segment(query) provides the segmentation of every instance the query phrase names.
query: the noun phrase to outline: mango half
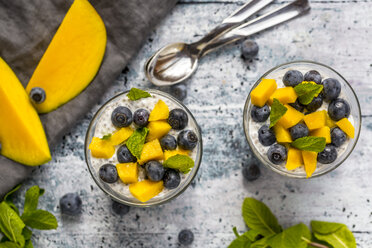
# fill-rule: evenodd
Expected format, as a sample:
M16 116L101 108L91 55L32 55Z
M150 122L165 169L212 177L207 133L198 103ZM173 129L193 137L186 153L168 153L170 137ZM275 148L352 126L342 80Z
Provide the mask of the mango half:
M0 59L0 117L1 121L0 126L0 132L1 154L6 157L22 164L30 166L35 166L43 164L51 160L51 156L46 137L42 124L37 113L33 107L24 88L14 73L1 57Z
M26 88L28 94L34 86L43 88L46 93L46 97L45 101L34 105L39 113L47 113L66 103L75 97L88 86L95 76L101 64L105 51L107 38L104 23L96 11L87 0L75 0L67 13L48 47L35 70Z

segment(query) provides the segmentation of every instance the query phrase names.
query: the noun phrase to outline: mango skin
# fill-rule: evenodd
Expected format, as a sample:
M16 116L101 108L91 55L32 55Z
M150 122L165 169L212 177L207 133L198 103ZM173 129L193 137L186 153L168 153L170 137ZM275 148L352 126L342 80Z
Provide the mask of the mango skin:
M262 81L257 85L255 89L253 89L250 95L252 104L259 107L263 107L270 97L274 92L277 88L276 80L272 79L262 79Z
M149 123L147 127L150 130L146 139L147 141L151 141L155 139L159 139L161 138L168 133L171 129L171 127L167 121L159 120L161 121L153 121Z
M354 127L347 118L344 118L335 123L340 129L346 133L349 138L354 138L355 134L355 129Z
M149 121L151 122L153 121L164 120L168 119L169 115L169 109L167 105L166 105L164 101L160 100L155 104L155 105L154 109L151 112L149 117Z
M268 100L268 103L270 106L273 102L274 97L275 98L279 100L281 104L294 103L298 97L293 87L285 87L283 88L279 88L272 94Z
M149 180L144 180L139 182L135 183L129 185L129 189L132 195L137 199L142 202L146 202L160 193L163 189L164 188L162 180L158 182L153 182Z
M277 123L286 129L287 129L295 125L301 121L304 117L304 114L298 111L292 107L287 104L285 104L285 106L287 109L286 113L281 117Z
M123 183L127 184L134 183L138 182L138 167L137 163L120 163L116 165L116 166L119 177Z
M320 110L322 111L317 111L310 114L304 116L304 121L310 131L313 130L318 129L325 126L326 124L327 115L327 111L325 110Z
M316 170L317 162L317 152L307 151L300 151L302 152L302 156L305 168L305 171L307 175L307 178L311 177L315 170Z
M88 148L91 150L91 155L96 158L103 158L108 159L112 157L114 155L115 151L115 147L107 140L103 140L97 137L93 137L93 138Z
M328 144L331 143L331 135L330 128L327 126L323 126L325 127L322 127L318 129L311 131L310 134L312 136L320 137L324 137L326 139L326 143Z
M288 150L287 160L286 164L286 168L289 170L293 170L303 165L303 160L301 150L299 150L295 148L290 147Z
M160 143L158 139L155 139L155 140L145 143L142 150L140 159L138 161L139 164L141 165L151 160L163 160L164 156L163 151L161 147Z

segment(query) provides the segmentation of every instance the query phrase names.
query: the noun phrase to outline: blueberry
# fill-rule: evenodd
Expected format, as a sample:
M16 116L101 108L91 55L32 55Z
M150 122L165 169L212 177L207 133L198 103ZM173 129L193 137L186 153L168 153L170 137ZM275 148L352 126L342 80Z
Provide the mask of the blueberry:
M181 178L179 172L173 169L167 169L165 172L163 177L164 187L168 189L173 189L178 187L181 181Z
M178 240L180 244L185 245L189 245L193 242L194 238L194 236L193 232L187 229L185 229L181 231L178 236Z
M72 215L77 215L81 213L82 207L82 201L78 194L76 193L67 193L62 198L61 197L59 202L61 211L63 214Z
M323 90L324 100L328 102L329 102L336 99L340 95L341 89L341 85L337 79L332 78L328 78L323 81Z
M156 161L150 161L145 164L145 169L147 177L152 181L158 181L162 180L163 176L164 176L165 170L163 166L160 162Z
M260 170L257 164L253 163L250 163L250 164L243 166L243 170L242 171L244 178L248 181L253 181L259 178L260 174Z
M46 97L46 94L44 89L39 87L35 87L33 88L32 88L29 94L32 101L35 103L39 104L45 101Z
M254 58L257 55L259 51L259 47L257 43L255 41L251 40L247 40L243 42L241 46L241 51L243 59L247 59L246 60Z
M105 164L101 166L99 170L99 176L101 179L102 180L107 183L115 183L118 179L118 175L116 167L112 164Z
M126 145L122 145L122 146L118 148L117 153L117 158L120 163L125 163L136 162L137 160L137 158L131 154L131 153L127 147Z
M322 78L319 72L315 70L311 70L306 73L305 73L304 77L304 81L306 81L310 82L310 81L314 82L318 84L322 84Z
M130 208L130 207L126 205L119 203L115 201L112 201L112 209L115 214L122 216L126 215L129 212Z
M147 126L150 113L145 109L139 109L135 111L133 115L133 120L136 125L140 127L144 127Z
M337 157L337 152L335 146L331 145L326 145L325 149L322 152L318 153L317 160L319 162L325 164L329 164L335 161Z
M267 120L270 114L270 109L268 105L264 105L264 106L260 108L261 107L254 106L252 107L251 114L252 119L256 122L263 122Z
M303 112L305 107L304 105L300 103L298 99L293 103L289 103L290 106L301 112Z
M287 156L287 152L286 148L282 145L278 144L273 144L275 145L270 146L269 151L268 149L267 155L270 161L275 164L280 164L285 161L286 161Z
M177 140L177 142L180 147L181 148L187 150L191 150L196 147L196 146L198 142L198 138L194 131L188 130L184 130L179 133Z
M168 119L168 122L173 129L177 130L181 130L183 129L187 126L188 122L188 116L186 112L184 110L180 109L174 109L170 111Z
M309 135L309 130L307 126L304 124L300 123L290 128L290 132L292 140L296 140L296 139L304 137Z
M169 135L166 135L160 139L160 143L163 150L175 150L177 147L177 142L174 136L167 134Z
M129 126L132 122L132 112L126 107L120 106L116 108L115 108L111 116L111 120L114 126L120 128Z
M320 94L316 97L314 97L312 101L307 105L306 104L306 109L311 112L314 112L322 106L323 102L323 96L324 95Z
M303 81L303 75L300 71L294 70L290 70L286 72L282 80L285 85L287 86L291 86L293 87L299 84Z
M344 118L348 118L350 114L350 106L346 100L339 98L330 103L328 107L328 113L330 118L335 121L338 121Z
M258 131L258 138L261 144L265 146L269 146L276 142L276 139L274 131L267 125L263 125Z
M187 95L187 89L185 85L183 84L178 84L171 87L171 94L177 98L177 99L181 101L185 99Z
M341 146L346 140L347 138L346 134L345 134L340 128L336 127L332 129L331 134L331 140L333 145L337 147Z

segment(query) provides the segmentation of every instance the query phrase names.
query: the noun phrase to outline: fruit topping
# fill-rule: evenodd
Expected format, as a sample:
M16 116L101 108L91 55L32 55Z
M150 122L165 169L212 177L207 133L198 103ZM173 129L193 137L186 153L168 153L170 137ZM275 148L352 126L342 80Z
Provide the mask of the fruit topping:
M118 106L120 107L115 108L113 112L112 113L111 118L112 124L116 127L120 128L129 126L132 122L132 113L129 108L122 106Z
M340 94L341 90L341 85L337 79L332 78L328 78L323 81L324 90L323 88L323 90L324 100L328 102L329 102L338 98Z
M280 164L285 161L286 161L287 157L287 152L286 148L282 145L278 144L275 144L271 145L267 153L267 155L270 161L275 164Z
M262 81L250 92L251 100L252 104L259 107L263 107L266 103L272 94L273 94L277 87L276 81L273 79L262 79Z
M284 85L293 87L299 84L304 81L303 75L300 71L296 70L290 70L286 72L282 80L283 80Z
M189 154L189 150L178 149L176 150L165 150L164 153L164 160L166 160L173 156L178 155L184 155L188 156Z
M309 130L307 126L304 124L300 123L290 128L290 132L292 140L297 140L295 139L301 138L309 135Z
M258 131L258 138L260 143L265 146L269 146L275 143L276 141L276 139L274 131L267 125L263 125Z
M303 112L305 107L305 105L301 104L298 99L293 103L289 103L289 105L295 109L300 112Z
M183 230L179 233L178 238L179 243L183 245L189 245L193 242L194 238L194 235L190 230L186 229L184 230Z
M165 170L163 166L160 162L156 161L150 161L145 164L145 169L147 177L152 181L158 181L162 180L163 176L164 176Z
M36 87L32 88L29 94L32 101L37 104L44 102L46 98L46 94L44 90L45 89L43 89L39 87Z
M243 59L247 60L253 58L258 54L259 48L258 44L253 40L245 40L241 45L241 51Z
M263 122L267 120L270 115L270 109L268 105L264 105L263 107L258 107L253 105L251 111L251 115L252 119L256 122Z
M315 70L311 70L307 72L306 72L304 76L304 81L308 81L315 82L317 84L321 84L322 82L322 78L319 72Z
M325 110L321 110L323 111L318 111L308 114L304 116L304 121L310 131L313 130L318 129L326 125L326 118L327 114Z
M112 200L112 211L116 214L122 216L126 215L129 212L130 208L130 207L124 204L122 204Z
M164 187L168 189L173 189L178 187L181 181L181 178L179 172L173 169L166 169L165 173L164 174L163 179Z
M182 101L186 98L187 94L187 90L186 85L182 84L178 84L171 87L171 94L179 100Z
M177 147L177 141L175 137L169 134L164 136L160 139L160 143L163 150L175 150Z
M326 142L326 144L332 143L331 142L331 135L330 128L328 126L324 126L318 129L316 129L310 132L310 135L313 136L320 137L324 137Z
M116 167L112 164L105 164L101 166L99 170L99 176L101 180L107 183L115 183L118 179L118 173Z
M128 139L133 133L133 130L129 127L125 127L121 128L115 132L109 137L108 141L114 146L118 145L122 143Z
M128 184L138 182L138 167L137 163L119 163L121 164L117 164L116 167L118 174L119 177L123 183Z
M282 104L290 103L294 103L296 100L298 96L297 96L296 92L293 87L286 87L282 88L279 88L272 94L268 100L268 103L271 105L273 103L273 99L275 98L279 100Z
M304 164L306 174L308 178L313 174L316 168L317 164L317 152L309 151L303 151L305 150L301 151Z
M331 119L335 121L338 121L342 119L343 118L348 118L350 114L350 107L348 103L348 102L343 99L338 98L330 103L328 107L328 113Z
M149 121L149 117L150 113L145 109L139 109L135 111L133 115L133 122L139 127L143 127L147 126L147 125Z
M339 147L346 142L347 138L347 137L344 131L337 127L336 127L332 129L331 134L331 141L334 146Z
M319 152L323 150L326 144L326 139L323 137L319 137L308 136L300 138L299 138L292 142L291 145L291 146L296 148L302 150L310 151Z
M62 214L72 215L72 216L80 214L82 210L82 201L80 197L77 193L68 193L61 197L59 203Z
M91 155L96 158L103 158L108 159L112 157L114 155L115 151L115 147L107 140L103 140L97 137L93 137L93 138L88 148L91 150Z
M337 127L336 126L336 124L329 116L327 112L326 119L326 125L331 128Z
M287 129L297 124L298 123L304 118L304 114L298 111L292 107L286 104L285 106L287 109L286 113L279 119L278 124L280 124L282 126Z
M318 153L317 158L318 162L325 164L329 164L335 161L337 157L337 152L335 146L331 145L327 145L324 149L323 151Z
M133 133L125 143L129 150L131 154L137 158L138 159L140 158L142 150L144 146L145 141L148 134L149 130L148 128L140 128L136 130Z
M277 124L273 127L276 138L276 141L279 143L288 143L292 142L292 140L290 132L286 129L281 126L282 125Z
M180 130L184 129L187 126L188 122L188 116L186 112L184 110L180 109L174 109L170 111L169 115L168 122L172 128L176 130Z
M346 133L348 137L353 138L354 138L355 133L355 129L354 127L347 118L344 118L335 123L340 129Z
M127 163L136 162L137 160L138 159L134 156L132 154L129 150L127 146L125 144L121 146L120 146L117 151L117 158L120 164L121 163Z
M190 130L183 130L178 134L177 141L179 147L186 150L191 150L195 148L198 142L198 138L194 131Z
M149 123L147 127L149 130L148 136L147 136L146 140L149 141L156 139L160 139L170 131L171 127L166 121L162 120L158 121L153 121Z
M154 109L151 111L149 119L150 123L152 121L164 120L168 119L169 115L169 109L167 105L166 105L164 101L160 100L155 104L155 105Z
M175 169L185 174L189 172L194 166L194 162L189 156L185 155L176 155L174 156L173 156L164 161L163 166L167 168L170 168Z
M323 88L323 86L310 81L310 82L305 81L294 87L294 89L298 97L299 102L304 105L307 105L312 102L312 100L320 94Z
M289 170L293 170L303 165L303 160L301 151L295 148L290 147L288 150L288 154L286 164L286 168Z
M142 165L148 161L153 160L163 160L164 156L163 151L161 147L160 143L158 139L155 139L155 140L148 142L143 145L143 148L141 153L140 158L138 161L138 163Z
M157 195L162 191L164 187L163 185L163 181L154 182L149 180L144 180L139 182L130 184L129 189L132 195L140 201L142 202L146 202Z
M314 97L310 103L306 105L306 109L311 112L314 112L322 106L323 102L323 95L321 94L317 95L319 96Z
M135 88L131 88L128 94L127 95L128 98L133 101L138 100L143 98L152 97L150 96L152 95L147 92L140 89Z
M259 166L255 163L249 163L248 165L244 165L242 171L242 173L244 177L247 181L253 181L259 178L261 173L260 170Z

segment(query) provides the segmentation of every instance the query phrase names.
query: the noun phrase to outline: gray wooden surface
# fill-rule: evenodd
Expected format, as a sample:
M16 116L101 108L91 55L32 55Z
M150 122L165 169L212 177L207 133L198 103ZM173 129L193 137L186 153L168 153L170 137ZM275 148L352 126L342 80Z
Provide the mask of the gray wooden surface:
M148 209L131 209L127 216L119 217L111 212L111 201L94 183L87 170L83 156L84 136L92 115L103 102L99 101L53 152L53 161L35 170L18 195L18 204L22 202L25 189L36 183L47 190L41 199L40 207L51 211L58 217L59 229L54 231L35 232L33 240L35 247L178 247L177 236L180 229L189 228L195 233L195 240L191 247L226 247L234 237L232 227L236 225L241 232L246 229L241 216L241 205L244 197L253 196L265 202L278 217L279 221L286 227L302 221L306 224L313 219L346 223L350 227L356 238L359 247L372 248L372 173L371 169L372 127L372 87L371 83L372 69L372 52L371 47L372 33L372 0L318 0L311 2L312 10L309 15L254 36L260 47L259 55L254 61L246 62L241 59L238 46L232 46L209 55L201 62L199 70L187 83L188 95L184 102L193 112L203 131L204 153L201 169L191 187L175 200L165 205ZM242 124L242 111L245 99L254 81L267 70L278 64L299 59L307 59L321 62L331 66L341 73L355 88L362 106L363 125L358 145L347 161L336 170L322 177L309 180L296 180L285 178L261 166L262 176L255 182L244 182L241 171L242 164L254 160L244 136ZM182 0L174 10L153 32L145 45L116 81L112 82L112 88L103 96L106 100L118 93L131 87L152 87L145 78L142 69L145 59L163 45L175 41L195 41L245 1L210 1ZM66 193L78 191L84 203L84 213L78 218L62 218L58 205L59 198ZM280 0L274 6L284 3Z

